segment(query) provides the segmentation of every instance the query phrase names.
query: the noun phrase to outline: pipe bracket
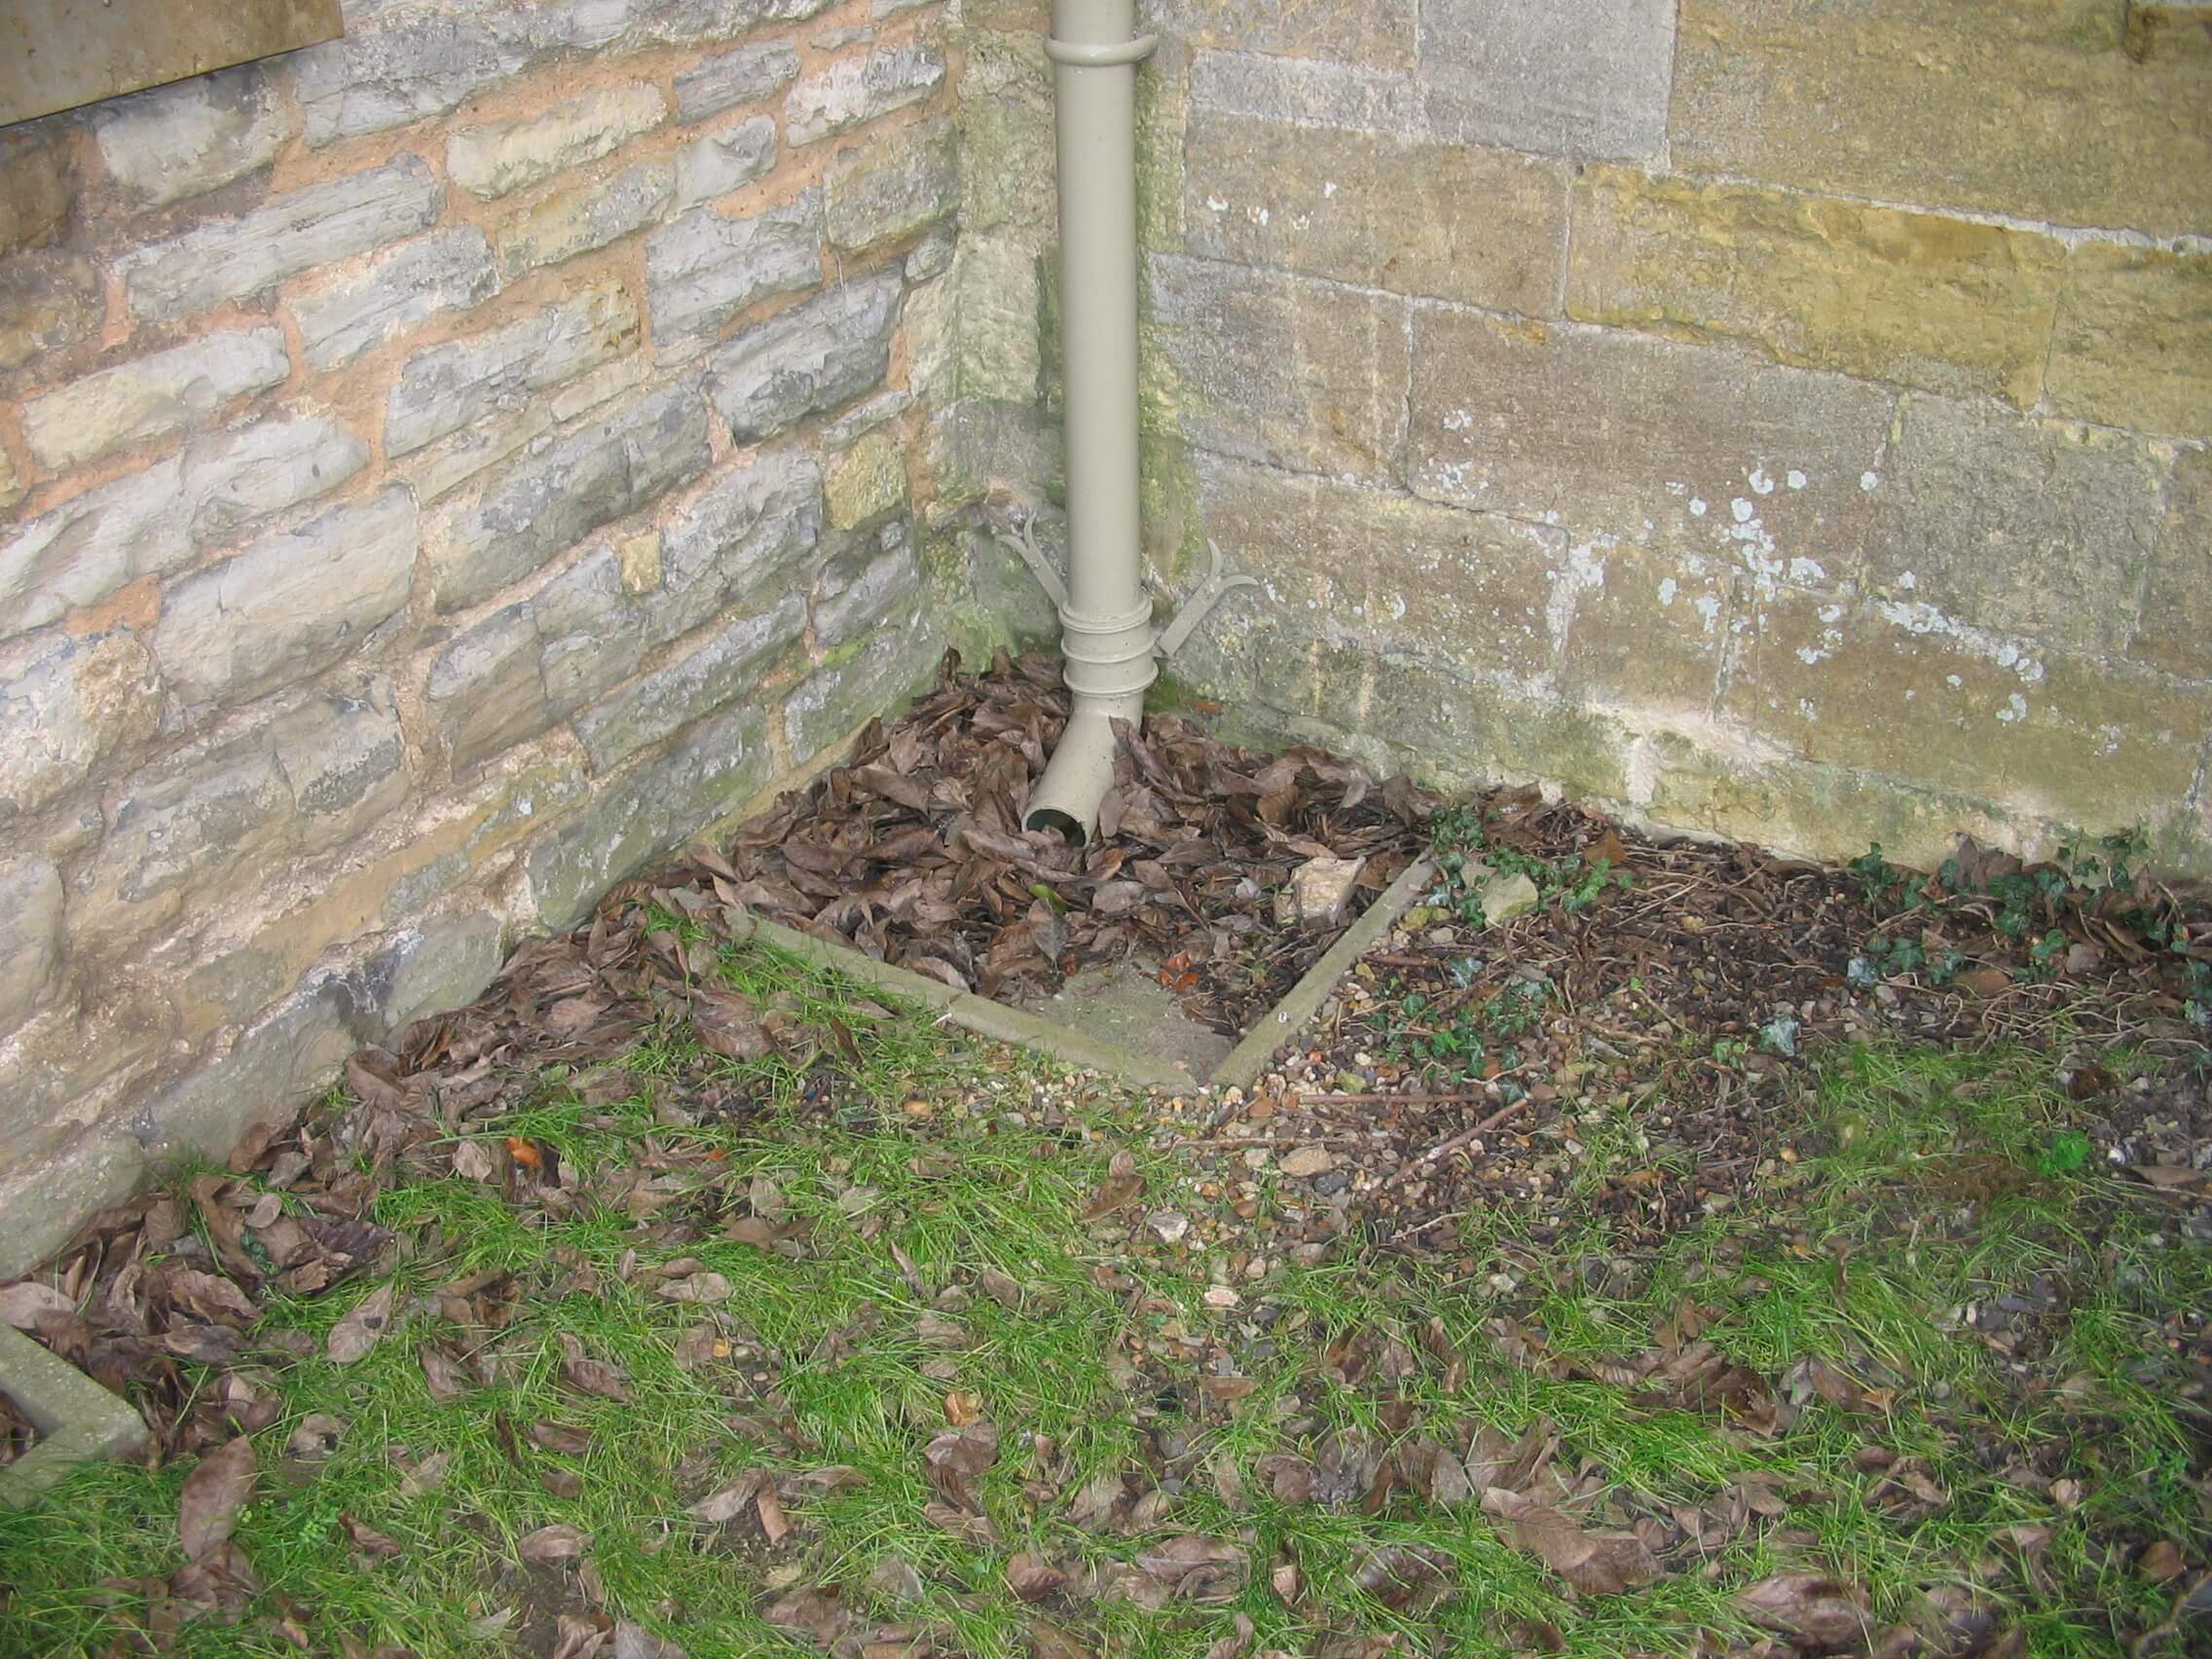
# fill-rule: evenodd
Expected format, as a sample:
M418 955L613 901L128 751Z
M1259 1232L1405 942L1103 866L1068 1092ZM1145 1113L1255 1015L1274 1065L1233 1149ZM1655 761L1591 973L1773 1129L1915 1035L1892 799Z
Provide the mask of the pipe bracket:
M1069 602L1069 596L1063 579L1039 543L1035 532L1036 513L1032 510L1020 518L1012 536L1000 531L993 537L1016 553L1058 609L1064 611Z
M1167 628L1161 634L1157 648L1162 658L1171 659L1218 605L1233 591L1246 587L1257 588L1262 585L1255 577L1227 574L1223 556L1217 544L1209 539L1208 545L1212 563L1208 576L1191 595Z
M1158 49L1159 37L1155 34L1144 34L1126 42L1102 44L1066 42L1051 38L1046 39L1045 50L1048 57L1056 64L1077 68L1101 68L1135 64L1150 56Z

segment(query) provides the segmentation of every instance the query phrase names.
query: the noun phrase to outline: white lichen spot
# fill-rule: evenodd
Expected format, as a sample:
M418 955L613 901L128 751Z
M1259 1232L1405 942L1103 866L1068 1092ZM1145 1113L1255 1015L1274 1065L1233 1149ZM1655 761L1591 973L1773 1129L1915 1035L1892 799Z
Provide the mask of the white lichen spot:
M1808 486L1809 480L1807 474L1800 470L1792 469L1786 474L1786 486L1792 492L1802 491Z
M1475 423L1471 413L1463 409L1455 409L1444 416L1442 424L1445 430L1451 432L1458 432L1470 429Z
M1248 210L1248 216L1253 223L1264 228L1271 223L1272 210L1263 204L1257 204Z
M1337 193L1339 186L1333 181L1327 181L1324 185L1324 200L1333 200Z
M1799 698L1797 706L1800 717L1808 721L1817 720L1817 706L1811 699Z
M1909 592L1916 590L1917 584L1916 573L1908 570L1900 573L1899 580L1899 585L1901 590Z
M1730 509L1735 522L1740 525L1750 524L1753 519L1755 511L1754 503L1745 498L1736 498L1731 500Z
M1755 495L1762 497L1772 494L1776 487L1775 480L1762 468L1755 468L1747 476L1750 485Z
M1795 653L1799 659L1808 666L1814 666L1825 659L1828 653L1817 647L1805 646L1798 649Z
M1685 484L1678 482L1668 482L1665 486L1666 491L1672 496L1678 498L1687 495L1687 488Z
M2000 722L2009 724L2018 722L2027 719L2029 707L2024 696L2015 692L2009 696L2007 707L1997 713L1996 718Z
M1311 220L1309 215L1301 213L1295 216L1291 222L1294 229L1301 232L1309 229Z
M1818 614L1823 623L1831 627L1841 622L1846 610L1841 605L1829 605L1822 608Z
M1695 608L1699 611L1704 623L1705 632L1710 635L1717 627L1721 608L1720 601L1716 596L1707 595L1697 601Z
M1657 591L1657 597L1662 607L1671 607L1677 595L1678 590L1677 580L1672 576L1662 579Z
M1688 509L1693 517L1703 518L1708 510L1708 504L1704 499L1693 498L1688 504Z
M1963 677L1955 674L1946 676L1946 683L1953 688L1963 688L1964 684Z
M1216 213L1227 213L1230 209L1231 203L1224 200L1208 196L1206 204L1209 209Z
M1817 561L1802 557L1794 557L1788 563L1788 579L1794 583L1811 584L1824 580L1825 576L1825 568Z
M1393 622L1402 620L1408 614L1408 608L1403 596L1393 595L1390 600L1390 615Z
M1862 492L1871 493L1878 488L1881 481L1878 473L1870 469L1862 473L1860 484Z

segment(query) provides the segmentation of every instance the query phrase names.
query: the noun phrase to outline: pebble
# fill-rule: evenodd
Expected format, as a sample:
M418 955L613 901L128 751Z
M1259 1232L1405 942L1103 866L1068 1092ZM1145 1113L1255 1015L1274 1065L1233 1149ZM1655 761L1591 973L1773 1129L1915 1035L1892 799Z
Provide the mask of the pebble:
M1283 1173L1294 1178L1309 1178L1334 1170L1336 1160L1326 1148L1315 1146L1305 1146L1292 1151L1282 1160L1280 1167Z
M1148 1224L1164 1243L1171 1244L1178 1242L1189 1233L1191 1226L1190 1218L1186 1214L1170 1210L1156 1211L1148 1217Z
M1322 1197L1332 1197L1342 1192L1347 1183L1344 1173L1336 1171L1328 1171L1316 1177L1313 1183L1314 1191Z

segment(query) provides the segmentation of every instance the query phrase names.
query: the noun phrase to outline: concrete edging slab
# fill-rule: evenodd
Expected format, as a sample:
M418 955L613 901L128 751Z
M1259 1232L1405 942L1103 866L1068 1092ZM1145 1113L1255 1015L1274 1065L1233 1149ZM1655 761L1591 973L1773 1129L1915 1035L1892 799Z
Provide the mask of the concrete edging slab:
M1020 1010L1010 1008L775 922L756 917L754 938L815 964L938 1010L949 1022L985 1038L1038 1051L1076 1066L1115 1075L1143 1088L1186 1094L1198 1091L1200 1081L1180 1065L1152 1058ZM1212 1088L1250 1087L1277 1046L1313 1016L1343 975L1397 923L1419 895L1432 884L1435 872L1427 858L1418 858L1265 1016L1205 1081Z
M27 1508L80 1461L128 1456L143 1449L148 1437L144 1421L132 1407L12 1326L0 1322L0 1385L40 1432L41 1438L18 1461L0 1470L0 1505Z
M1340 979L1395 926L1418 897L1432 885L1436 873L1427 857L1419 857L1343 935L1287 994L1242 1039L1235 1050L1215 1069L1209 1081L1213 1087L1249 1088L1264 1071L1275 1049L1311 1019Z

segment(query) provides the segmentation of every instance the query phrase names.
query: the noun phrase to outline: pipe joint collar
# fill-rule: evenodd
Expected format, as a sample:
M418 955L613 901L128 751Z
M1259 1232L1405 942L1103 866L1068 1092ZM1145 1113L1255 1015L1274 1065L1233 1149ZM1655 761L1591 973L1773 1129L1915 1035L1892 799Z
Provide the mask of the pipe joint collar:
M1111 697L1138 696L1158 680L1157 643L1150 603L1120 616L1101 617L1077 615L1062 608L1064 681L1077 694Z
M1056 64L1073 68L1103 68L1132 65L1150 56L1160 45L1157 34L1146 34L1124 42L1104 44L1068 42L1053 38L1047 38L1045 49L1048 57Z

